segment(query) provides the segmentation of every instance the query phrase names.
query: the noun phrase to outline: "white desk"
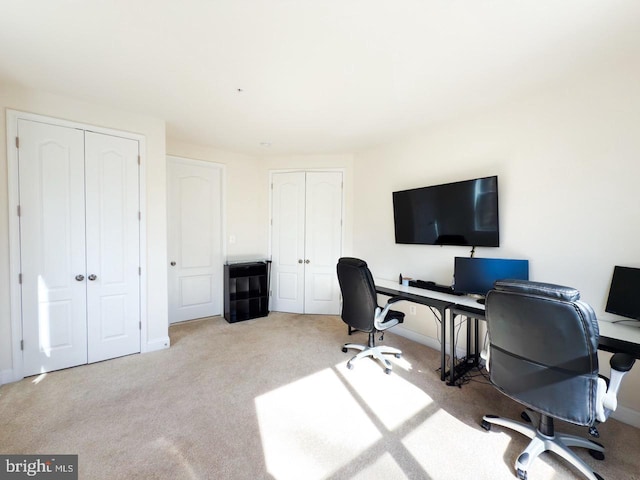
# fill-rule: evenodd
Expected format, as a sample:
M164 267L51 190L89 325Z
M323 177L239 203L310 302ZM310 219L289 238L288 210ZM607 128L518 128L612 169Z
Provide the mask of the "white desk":
M429 306L437 309L440 315L441 341L442 341L440 375L443 382L446 378L448 373L450 377L449 384L454 384L456 380L454 370L455 335L450 335L451 349L449 371L446 367L446 325L447 311L450 311L451 332L453 332L453 326L456 315L461 314L476 319L475 325L477 333L477 318L484 319L484 305L478 303L476 298L468 296L461 296L414 287L401 285L396 281L375 278L374 282L378 293L394 297L400 297L405 300Z
M627 353L634 356L635 358L640 359L640 322L636 322L631 320L622 322L603 317L598 319L600 335L599 344L599 349L614 353L621 352Z
M441 380L445 380L449 372L450 376L449 385L455 384L456 377L454 369L455 336L453 334L454 323L456 315L462 315L475 319L475 349L474 354L478 354L478 342L477 335L478 320L484 320L485 305L477 303L477 299L469 296L460 296L413 287L401 285L396 281L375 278L376 292L385 295L404 298L404 300L429 306L438 309L440 316L442 345L441 350ZM599 318L599 326L600 334L598 348L612 353L625 352L640 360L640 321L637 326L632 321L621 323L605 318ZM451 325L451 359L448 373L446 368L446 312L449 311L449 317ZM467 343L467 356L469 353L469 337ZM469 334L469 325L466 330Z

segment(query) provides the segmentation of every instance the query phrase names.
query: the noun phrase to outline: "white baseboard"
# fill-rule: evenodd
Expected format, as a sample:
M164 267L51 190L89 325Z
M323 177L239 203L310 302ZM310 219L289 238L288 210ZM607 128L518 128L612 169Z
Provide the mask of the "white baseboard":
M159 339L155 339L148 342L147 343L142 350L141 353L147 353L160 350L166 349L170 347L170 339L167 335L166 337Z
M618 405L617 409L611 414L611 417L621 422L635 427L640 429L640 412L634 410L624 406Z

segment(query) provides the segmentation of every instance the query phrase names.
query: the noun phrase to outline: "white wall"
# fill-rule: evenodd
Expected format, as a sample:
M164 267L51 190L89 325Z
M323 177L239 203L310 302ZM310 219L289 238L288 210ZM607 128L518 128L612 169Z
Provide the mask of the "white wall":
M392 191L498 174L501 248L477 248L476 256L530 259L530 279L574 286L581 291L583 299L592 305L599 316L603 316L613 265L640 266L640 82L640 67L636 64L575 78L527 97L432 128L385 146L357 155L355 160L354 253L367 260L376 276L397 280L398 274L450 284L453 271L453 256L468 256L471 250L466 247L395 245L391 196ZM620 404L640 413L640 368L636 367L622 387ZM424 308L406 319L405 327L428 337L437 337L435 323Z
M146 226L147 238L146 252L147 280L147 318L142 321L146 322L147 338L143 338L143 351L168 346L166 253L166 180L165 125L163 120L78 101L46 93L8 85L0 85L0 106L2 110L0 118L0 382L11 380L12 374L11 326L9 304L9 281L9 265L8 221L6 109L18 110L81 123L131 132L146 136L146 217L142 219Z

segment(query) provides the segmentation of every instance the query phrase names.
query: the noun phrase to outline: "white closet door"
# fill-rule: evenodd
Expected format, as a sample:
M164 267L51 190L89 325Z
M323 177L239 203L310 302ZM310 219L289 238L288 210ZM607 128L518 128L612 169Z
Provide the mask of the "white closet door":
M22 286L23 358L23 376L65 368L87 362L86 319L84 160L84 134L82 130L23 120L18 120L20 144L18 151L20 202L21 215L20 222Z
M140 348L140 319L139 228L138 157L139 152L138 141L86 131L86 198L87 280L88 362L93 362L139 352Z
M272 181L272 294L270 308L275 311L298 313L304 313L304 283L305 209L305 172L300 172L273 174Z
M304 312L311 314L338 314L340 310L340 290L336 272L336 265L341 253L342 229L342 172L307 172L306 177L305 252L305 291Z
M221 197L222 179L221 170L218 166L204 162L174 158L168 158L168 248L170 265L168 270L169 294L169 319L171 323L221 314L222 282L222 268L223 264L221 234L222 223Z
M342 172L294 172L273 174L272 203L272 288L271 310L276 311L317 314L338 314L340 310L340 293L336 272L336 265L341 253L342 227Z

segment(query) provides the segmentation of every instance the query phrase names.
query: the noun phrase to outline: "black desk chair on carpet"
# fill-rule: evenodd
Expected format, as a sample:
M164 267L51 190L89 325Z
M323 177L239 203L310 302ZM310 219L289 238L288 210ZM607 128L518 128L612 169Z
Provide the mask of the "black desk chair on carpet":
M365 261L355 258L345 257L339 259L337 266L337 273L343 300L341 317L349 327L349 335L352 329L368 333L368 346L350 343L345 344L342 349L345 353L349 348L361 351L347 362L348 369L353 368L353 362L364 357L373 357L382 363L385 368L385 373L390 374L392 370L392 364L382 354L391 354L400 359L401 353L399 349L383 345L375 346L375 336L377 332L382 332L404 321L404 313L390 310L391 304L403 299L396 297L391 298L383 309L377 305L377 296L372 275Z
M635 359L629 355L618 353L611 358L611 379L608 386L604 378L599 377L597 350L599 339L598 323L592 307L578 300L581 294L575 289L556 285L519 280L505 280L497 282L486 298L486 317L490 339L488 365L491 381L501 392L533 411L532 425L490 415L483 416L482 426L488 431L493 424L512 429L532 439L528 446L518 457L515 466L518 478L526 480L529 467L538 455L545 451L552 451L572 464L589 479L596 480L602 478L568 447L585 447L596 459L604 459L604 446L585 438L554 432L554 418L582 426L589 426L591 435L597 436L596 422L604 422L617 405L617 393L623 375L632 368ZM523 419L529 416L523 412Z

